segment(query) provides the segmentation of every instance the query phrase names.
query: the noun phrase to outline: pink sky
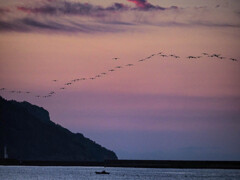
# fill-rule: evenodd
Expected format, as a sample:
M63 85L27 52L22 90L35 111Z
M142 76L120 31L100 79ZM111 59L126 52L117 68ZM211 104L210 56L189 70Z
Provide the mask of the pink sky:
M198 4L187 0L180 3L176 1L158 3L158 1L144 1L151 6L136 6L128 1L108 1L104 4L94 1L88 1L92 11L80 11L74 7L86 8L84 3L73 4L72 8L68 8L68 13L63 13L62 9L67 7L60 1L34 3L27 1L23 3L15 2L1 3L0 13L0 88L6 88L0 95L7 99L14 99L20 101L26 101L43 107L50 112L51 120L75 132L81 132L86 136L115 151L120 158L161 159L222 159L240 160L240 146L239 142L240 116L240 63L229 60L229 58L240 59L239 9L220 1ZM77 82L63 90L59 89L66 83L76 78L89 78L103 72L109 73L103 77L93 80ZM221 54L225 59L220 60L216 58L202 57L196 60L188 60L186 56L203 56L202 52ZM174 54L181 57L178 59L168 57L153 56L149 61L139 62L137 61L159 51L167 55ZM50 98L35 98L36 95L43 96L54 90L57 94ZM114 2L124 5L121 9L108 10ZM11 90L30 91L30 94L24 94L10 93ZM107 71L117 66L125 67L114 72ZM130 63L135 65L130 67L124 66ZM76 3L79 1L64 1L70 3ZM117 61L111 59L119 56ZM53 83L54 78L59 81ZM50 6L53 10L49 11Z

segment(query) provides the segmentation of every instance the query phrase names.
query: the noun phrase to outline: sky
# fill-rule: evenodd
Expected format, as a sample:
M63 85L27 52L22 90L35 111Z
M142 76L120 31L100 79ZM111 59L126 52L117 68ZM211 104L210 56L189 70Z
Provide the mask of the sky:
M202 1L190 0L52 0L31 1L27 0L12 0L6 1L0 0L0 95L9 100L26 101L44 108L48 110L52 121L65 127L74 132L78 132L115 152L119 159L180 160L240 160L240 50L240 2L233 0L206 0ZM192 56L200 58L188 58Z

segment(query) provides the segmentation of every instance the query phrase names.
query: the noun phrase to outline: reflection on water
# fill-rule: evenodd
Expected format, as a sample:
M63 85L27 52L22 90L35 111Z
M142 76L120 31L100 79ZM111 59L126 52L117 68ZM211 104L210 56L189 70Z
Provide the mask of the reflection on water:
M157 179L166 180L193 180L197 179L220 180L230 179L233 180L240 180L240 170L227 170L205 169L165 169L143 168L105 168L106 172L107 171L111 173L108 175L99 175L95 174L95 171L101 171L104 169L101 167L49 167L15 166L0 166L0 180L30 180L34 179L43 180L69 180L73 179L86 180L136 180L153 180Z

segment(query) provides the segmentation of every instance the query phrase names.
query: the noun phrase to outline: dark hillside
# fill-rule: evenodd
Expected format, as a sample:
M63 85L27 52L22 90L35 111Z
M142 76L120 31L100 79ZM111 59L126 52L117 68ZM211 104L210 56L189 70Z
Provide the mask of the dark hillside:
M117 159L115 153L97 144L91 140L78 133L75 134L64 128L56 124L49 119L49 113L44 109L26 102L7 101L0 96L0 157L3 158L4 143L7 147L7 151L9 158L24 160L33 160L56 161L100 161Z

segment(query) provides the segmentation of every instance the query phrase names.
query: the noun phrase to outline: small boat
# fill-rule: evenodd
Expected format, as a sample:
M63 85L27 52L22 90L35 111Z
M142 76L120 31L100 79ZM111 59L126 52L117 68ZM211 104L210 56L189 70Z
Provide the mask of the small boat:
M110 173L105 171L104 169L103 171L99 172L97 171L94 173L99 174L110 174Z

